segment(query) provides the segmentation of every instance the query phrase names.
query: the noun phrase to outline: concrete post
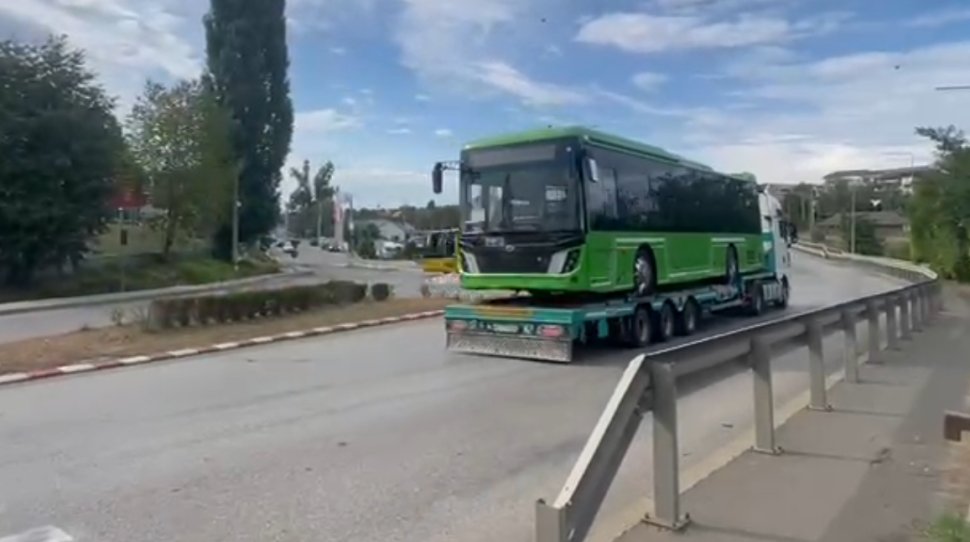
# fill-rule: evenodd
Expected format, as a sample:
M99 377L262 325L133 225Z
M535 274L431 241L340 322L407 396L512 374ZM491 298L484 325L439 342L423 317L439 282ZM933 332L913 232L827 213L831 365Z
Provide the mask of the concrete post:
M826 397L826 378L824 362L823 341L822 327L816 318L812 318L806 325L806 333L809 352L810 386L810 410L830 410Z
M842 311L841 318L841 322L844 338L843 356L845 376L846 381L850 383L854 383L858 382L859 376L856 326L856 320L853 310L847 309Z
M776 454L781 450L775 445L773 398L770 346L761 338L754 338L752 342L749 357L752 369L754 398L755 430L755 443L754 450L761 453Z
M900 339L905 340L911 340L912 322L910 316L910 294L907 292L903 292L898 298L900 310Z
M646 519L652 524L671 529L678 529L687 524L680 511L679 464L679 450L677 430L677 399L676 378L673 363L654 363L651 367L651 381L653 388L653 451L654 515Z
M866 301L866 312L868 324L867 332L868 338L868 362L877 362L881 348L879 324L879 313L877 303L873 300Z
M887 350L895 350L899 348L898 342L897 319L896 305L897 305L896 299L892 296L885 298L885 305L884 309L886 314L887 330L886 328L887 342Z

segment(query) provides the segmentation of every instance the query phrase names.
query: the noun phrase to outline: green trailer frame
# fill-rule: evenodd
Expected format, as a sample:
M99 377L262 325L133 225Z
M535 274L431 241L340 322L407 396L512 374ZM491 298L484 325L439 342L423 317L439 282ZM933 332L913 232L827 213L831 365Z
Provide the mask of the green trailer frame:
M789 293L787 281L780 280L774 273L757 273L740 277L736 285L705 285L641 297L630 295L588 300L561 298L538 303L531 297L517 297L447 306L444 315L448 351L561 362L573 361L575 346L593 339L610 339L634 348L668 340L675 335L688 335L694 332L703 318L716 312L741 308L750 314L759 314L771 305L787 307ZM646 315L647 330L642 329L642 315Z

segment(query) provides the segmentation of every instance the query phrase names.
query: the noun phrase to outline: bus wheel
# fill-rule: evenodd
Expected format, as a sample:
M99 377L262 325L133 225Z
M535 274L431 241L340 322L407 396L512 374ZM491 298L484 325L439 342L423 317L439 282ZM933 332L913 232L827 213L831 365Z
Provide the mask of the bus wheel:
M695 300L691 297L685 304L682 310L677 313L675 322L676 326L676 334L683 336L687 336L692 334L697 330L700 313L699 306Z
M641 296L649 295L653 292L656 282L656 277L654 259L649 248L642 248L638 250L634 263L633 277L634 281L634 290L636 295Z
M656 342L662 342L667 341L674 335L675 329L675 311L673 305L669 303L664 303L657 315L656 328Z
M739 267L737 251L736 247L733 245L729 245L727 249L725 268L725 277L728 285L734 285L738 283Z
M748 311L751 316L760 316L764 311L765 307L762 284L758 281L755 281L750 284Z
M651 315L649 310L645 305L637 308L630 321L629 337L631 346L642 347L649 345L652 339L652 328Z

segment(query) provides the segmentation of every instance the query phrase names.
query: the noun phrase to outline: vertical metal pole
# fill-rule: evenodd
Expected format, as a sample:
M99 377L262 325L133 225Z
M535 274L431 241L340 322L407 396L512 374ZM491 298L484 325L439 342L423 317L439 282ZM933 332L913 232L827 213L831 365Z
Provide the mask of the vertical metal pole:
M923 329L922 288L918 288L910 291L911 308L912 328L914 332L921 332Z
M667 528L677 529L686 524L680 512L679 461L679 452L677 428L677 400L676 377L672 363L654 363L651 367L652 372L653 400L653 449L654 515L648 518L648 522Z
M887 350L893 350L898 349L898 336L897 325L896 300L894 296L889 296L885 298L886 327L887 341Z
M881 347L880 339L879 320L879 313L877 303L873 300L866 301L866 312L868 324L867 333L868 337L868 361L873 362L877 361Z
M909 292L905 292L898 297L900 309L900 339L905 340L911 340L912 322L910 316L910 296Z
M856 326L856 319L854 313L851 309L842 310L841 320L844 338L844 343L843 356L845 376L846 381L850 383L856 383L859 379L858 356Z
M751 345L751 350L749 357L752 369L754 398L755 430L755 442L754 451L771 454L781 453L775 443L773 407L773 397L770 348L763 338L753 338Z
M818 320L813 317L806 325L807 340L809 352L810 392L810 410L830 410L826 397L826 378L824 360L822 328Z
M851 221L850 232L850 253L855 254L856 252L856 190L854 186L850 186L850 203L851 207L850 212Z
M535 537L536 542L567 542L569 538L566 528L566 521L564 510L555 508L550 506L540 499L536 504L536 528Z
M233 190L233 203L232 226L232 251L231 255L233 263L234 270L238 271L239 255L239 219L241 202L239 200L239 171L234 177Z

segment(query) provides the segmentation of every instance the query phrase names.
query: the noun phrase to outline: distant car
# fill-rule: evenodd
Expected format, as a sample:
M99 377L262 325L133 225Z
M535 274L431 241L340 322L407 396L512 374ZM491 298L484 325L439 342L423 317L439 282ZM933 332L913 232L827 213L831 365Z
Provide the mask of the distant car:
M314 238L309 241L310 245L316 247L317 245L318 247L320 243L319 239L315 238Z

